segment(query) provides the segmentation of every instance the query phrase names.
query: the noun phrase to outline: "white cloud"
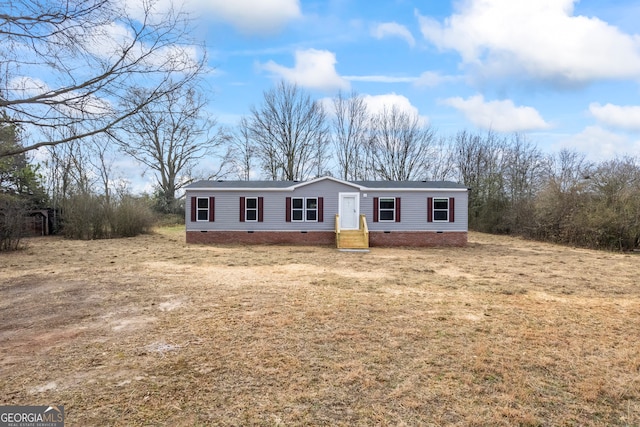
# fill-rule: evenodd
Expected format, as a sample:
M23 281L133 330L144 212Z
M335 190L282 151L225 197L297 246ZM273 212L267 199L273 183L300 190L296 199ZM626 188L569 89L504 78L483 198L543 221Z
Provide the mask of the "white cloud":
M45 82L40 79L27 76L20 76L9 81L8 90L16 94L21 98L25 98L40 95L50 91L50 87Z
M337 61L334 53L323 50L308 49L296 51L295 56L295 66L292 68L288 68L270 61L262 65L264 69L271 72L275 75L304 87L323 90L334 90L339 89L346 90L350 89L350 85L347 80L338 75L335 68Z
M625 34L615 27L595 17L573 16L573 7L576 0L468 0L456 2L458 11L441 23L429 17L418 16L423 36L443 51L449 49L459 52L465 64L475 66L490 74L509 74L524 73L530 77L572 83L582 83L601 78L618 79L637 79L640 74L640 36Z
M589 107L590 112L599 122L611 127L631 131L640 131L640 106L619 106L608 103L603 106L598 103L591 103Z
M460 77L454 76L449 76L443 75L436 72L428 71L421 74L414 82L416 86L421 87L434 87L438 86L442 84L456 81L460 79Z
M174 45L154 46L136 40L131 29L116 23L110 23L92 28L92 34L85 37L85 48L96 57L104 59L112 63L120 60L124 49L128 49L132 45L129 60L140 59L140 63L162 70L185 70L197 65L200 52L196 46L172 44Z
M79 117L85 114L101 115L108 114L113 112L113 106L107 99L81 93L74 91L53 96L54 89L40 79L27 76L12 78L7 86L14 96L23 99L48 94L50 101L60 102L54 107L64 114L71 116ZM48 110L51 108L35 103L32 108Z
M411 114L419 118L421 123L425 125L429 122L428 117L420 115L418 108L412 105L410 100L404 96L393 93L388 94L378 95L363 95L363 99L367 107L368 112L373 115L381 113L386 109L388 110L395 106L397 108L401 111Z
M435 87L445 83L453 82L461 80L462 77L456 76L443 75L437 72L427 71L417 77L413 76L397 76L377 75L345 76L343 78L350 81L381 83L410 83L420 87Z
M299 0L208 0L195 0L197 3L207 7L212 13L214 18L222 20L231 24L242 33L251 34L267 34L276 32L289 22L302 17Z
M344 76L344 79L351 81L367 82L382 83L412 83L418 80L414 77L391 76L377 75L365 75L363 76Z
M147 23L156 24L166 18L166 14L171 12L173 10L182 10L186 9L186 3L192 4L187 0L155 0L151 2L144 0L115 0L114 3L119 5L128 15L140 22L146 21Z
M395 93L388 93L390 94L376 95L371 95L365 94L361 96L367 108L367 112L371 115L375 115L381 113L386 109L388 111L394 106L403 112L405 112L418 117L421 124L425 125L429 123L428 116L420 116L418 108L411 104L411 101L403 95L399 95ZM328 114L335 116L335 110L333 98L326 97L319 100Z
M398 37L405 40L411 47L415 47L415 40L413 36L409 30L404 26L395 22L388 22L379 24L374 27L371 32L372 36L378 39L382 39L386 37Z
M589 126L579 133L558 142L559 148L566 148L575 149L576 151L586 153L588 160L597 162L623 155L640 155L640 141L633 142L626 136L614 133L597 126Z
M531 107L521 106L515 106L511 100L491 101L485 102L483 95L476 95L465 100L460 97L449 98L441 101L444 104L452 107L462 112L469 121L480 128L491 129L500 132L511 132L549 128L550 126L540 115L537 110Z

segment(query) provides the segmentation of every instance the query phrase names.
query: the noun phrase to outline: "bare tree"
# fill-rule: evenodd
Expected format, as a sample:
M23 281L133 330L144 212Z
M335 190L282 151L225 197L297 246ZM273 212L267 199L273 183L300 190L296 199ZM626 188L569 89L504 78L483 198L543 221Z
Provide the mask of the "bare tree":
M542 187L544 177L547 173L549 166L549 162L548 157L541 152L536 145L527 140L524 135L516 133L512 135L507 145L504 156L505 170L504 170L506 190L513 204L523 200L532 199Z
M434 143L433 149L426 167L427 173L425 178L436 181L445 181L455 179L455 153L453 149L453 144L451 138L438 138Z
M258 108L252 107L248 127L252 140L256 142L257 153L262 163L263 169L270 179L299 180L305 179L313 175L322 161L322 149L321 145L326 144L328 131L325 122L325 113L320 103L316 101L312 101L310 96L296 85L280 82L277 86L264 93L264 103Z
M231 160L235 168L237 176L241 179L247 181L251 179L253 168L253 164L256 154L256 148L251 138L248 121L246 117L242 117L235 131L229 137L231 148Z
M187 39L188 15L172 9L162 13L154 0L141 2L143 6L139 11L118 0L70 0L66 1L20 0L0 0L0 109L7 110L11 123L22 126L34 139L20 148L0 152L0 157L85 138L107 131L133 115L146 105L177 89L202 71L205 58L195 58L197 49ZM126 109L118 105L135 89L142 87L146 89L135 103L127 103ZM57 138L49 138L44 131L64 128L70 131L59 133Z
M193 170L199 160L214 156L224 141L223 137L215 131L216 121L205 113L206 100L194 87L184 88L166 93L151 103L147 103L133 116L125 121L119 134L113 134L122 150L147 167L154 171L158 188L161 193L162 208L167 212L174 212L176 208L176 192L194 180ZM126 102L126 106L139 105L141 99L147 99L148 93L144 90L135 90ZM209 172L207 178L217 178L222 172L225 162L221 162L214 171Z
M333 101L335 115L332 124L332 133L333 143L340 171L340 178L347 180L365 179L366 144L368 136L369 116L364 99L356 93L352 93L348 99L340 91Z
M540 151L536 145L527 140L524 135L515 133L506 142L503 156L504 168L503 172L504 178L504 190L509 203L509 212L503 217L504 227L514 233L520 234L527 233L533 225L531 221L535 212L535 198L544 186L544 178L548 175L550 166L550 159Z
M371 138L369 142L371 153L371 169L375 171L378 178L385 180L412 180L425 177L429 158L432 153L435 139L434 132L429 126L421 124L417 115L400 110L396 105L390 108L384 108L382 112L373 116L371 123Z
M469 197L469 227L475 230L493 232L502 231L502 221L508 202L505 194L504 171L504 157L506 141L493 132L489 132L484 136L463 131L456 133L454 144L456 164L459 175L458 179L471 189Z

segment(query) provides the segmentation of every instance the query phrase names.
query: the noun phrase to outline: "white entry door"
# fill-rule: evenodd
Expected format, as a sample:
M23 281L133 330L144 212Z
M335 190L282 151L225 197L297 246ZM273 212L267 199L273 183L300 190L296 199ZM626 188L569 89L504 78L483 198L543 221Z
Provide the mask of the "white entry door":
M340 226L341 229L359 229L359 193L339 193L339 204Z

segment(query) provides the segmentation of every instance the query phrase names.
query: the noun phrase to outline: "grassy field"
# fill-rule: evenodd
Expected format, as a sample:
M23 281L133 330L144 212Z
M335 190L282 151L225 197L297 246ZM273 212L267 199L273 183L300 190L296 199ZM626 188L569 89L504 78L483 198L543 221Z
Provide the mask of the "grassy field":
M55 237L28 240L28 249L0 255L0 405L64 404L68 426L344 425L507 426L639 426L640 418L640 255L598 252L473 233L466 249L372 249L370 253L343 253L327 247L185 245L183 228L164 229L146 236L108 241L69 241Z

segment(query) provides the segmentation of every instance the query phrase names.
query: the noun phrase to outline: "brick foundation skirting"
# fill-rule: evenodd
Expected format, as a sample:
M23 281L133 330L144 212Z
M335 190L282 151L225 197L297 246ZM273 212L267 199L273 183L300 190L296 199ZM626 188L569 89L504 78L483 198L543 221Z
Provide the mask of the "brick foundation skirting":
M292 232L258 231L251 233L244 231L210 231L206 232L194 231L186 231L186 243L217 244L282 244L305 245L328 245L335 246L335 233L331 231L317 231L304 233L298 232ZM369 232L370 247L402 247L463 247L467 245L467 232L445 232L441 233L431 232Z
M388 233L380 232L369 232L369 241L370 247L400 247L404 246L409 247L465 247L467 244L467 232L445 232L441 233L431 232L392 232Z
M290 232L256 231L252 233L244 231L210 231L206 232L194 231L186 231L186 243L231 244L281 244L304 245L335 245L335 232L317 231L304 233L300 232Z

